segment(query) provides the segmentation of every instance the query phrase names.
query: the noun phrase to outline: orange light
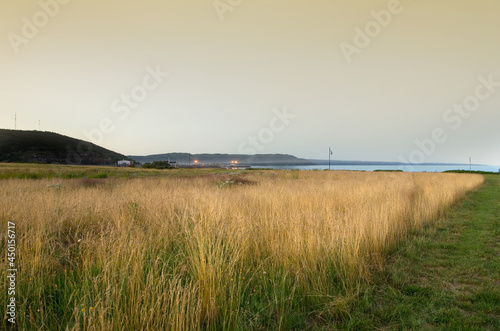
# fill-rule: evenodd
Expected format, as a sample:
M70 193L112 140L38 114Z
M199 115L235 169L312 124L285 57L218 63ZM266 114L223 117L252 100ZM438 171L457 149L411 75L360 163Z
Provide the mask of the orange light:
M197 164L198 164L198 160L194 160L194 163Z
M239 161L234 161L235 164L239 163L237 162Z

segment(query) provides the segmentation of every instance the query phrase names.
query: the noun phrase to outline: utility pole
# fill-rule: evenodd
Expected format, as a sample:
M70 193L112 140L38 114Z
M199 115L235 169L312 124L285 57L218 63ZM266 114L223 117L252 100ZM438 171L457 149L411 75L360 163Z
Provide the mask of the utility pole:
M15 113L15 128L17 131L17 113Z
M39 131L41 131L40 119L39 122Z
M469 158L470 166L470 173L472 171L471 166L471 157Z

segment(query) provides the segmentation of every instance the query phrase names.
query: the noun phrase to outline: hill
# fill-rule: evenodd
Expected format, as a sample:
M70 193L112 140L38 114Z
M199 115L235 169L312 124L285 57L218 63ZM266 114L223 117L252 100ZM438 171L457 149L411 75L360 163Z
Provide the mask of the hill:
M0 162L29 162L90 165L111 165L122 159L127 158L123 155L88 142L51 132L14 130L0 129Z
M157 161L175 161L180 164L192 164L196 160L201 164L228 164L232 161L238 161L239 164L250 165L314 165L309 160L298 158L292 155L282 154L259 154L255 155L237 154L200 154L178 153L166 153L164 154L160 154L144 156L127 156L130 158L142 163Z

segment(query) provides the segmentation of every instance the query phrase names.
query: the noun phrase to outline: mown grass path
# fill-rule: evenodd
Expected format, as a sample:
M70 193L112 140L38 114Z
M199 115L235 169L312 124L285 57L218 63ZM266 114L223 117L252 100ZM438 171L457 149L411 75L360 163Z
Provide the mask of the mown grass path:
M500 176L488 175L484 186L477 191L469 194L466 199L454 207L437 224L432 224L426 229L415 234L391 256L383 272L376 276L372 284L362 290L359 299L349 314L343 315L342 322L333 328L360 330L500 330Z

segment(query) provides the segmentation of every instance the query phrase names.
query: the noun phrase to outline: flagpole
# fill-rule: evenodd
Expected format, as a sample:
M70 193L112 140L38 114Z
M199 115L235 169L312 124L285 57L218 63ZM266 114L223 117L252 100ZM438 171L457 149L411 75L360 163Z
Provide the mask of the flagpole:
M331 158L331 149L329 146L329 170L331 170L331 160L330 162Z

